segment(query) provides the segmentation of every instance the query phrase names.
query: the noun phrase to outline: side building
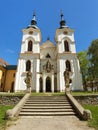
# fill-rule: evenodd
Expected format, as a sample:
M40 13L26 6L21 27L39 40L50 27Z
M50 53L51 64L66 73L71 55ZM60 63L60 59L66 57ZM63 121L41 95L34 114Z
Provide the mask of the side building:
M2 59L0 59L0 92L14 92L14 87L15 77L17 66L15 65L7 65L9 64Z

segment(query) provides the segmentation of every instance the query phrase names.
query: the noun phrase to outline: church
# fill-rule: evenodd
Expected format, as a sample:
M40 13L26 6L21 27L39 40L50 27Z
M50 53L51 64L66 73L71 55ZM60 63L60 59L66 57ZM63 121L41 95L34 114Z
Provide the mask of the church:
M66 25L66 22L62 13L61 12L60 27L56 29L55 38L55 44L51 42L49 38L43 43L41 45L42 37L41 31L40 29L37 25L36 16L34 13L32 18L31 23L28 27L22 30L23 34L22 40L21 49L19 56L16 74L15 81L14 91L16 92L25 91L26 89L26 85L25 80L27 73L27 72L31 72L31 91L39 93L40 92L61 92L65 91L66 85L65 87L64 72L67 68L70 73L70 89L73 91L79 91L83 90L82 81L82 76L81 74L79 62L77 57L75 43L74 34L74 30L70 28Z

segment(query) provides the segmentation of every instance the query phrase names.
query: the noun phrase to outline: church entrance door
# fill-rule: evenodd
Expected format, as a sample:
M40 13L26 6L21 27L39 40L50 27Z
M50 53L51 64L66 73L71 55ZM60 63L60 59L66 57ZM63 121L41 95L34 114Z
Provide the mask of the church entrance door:
M51 92L51 80L48 76L46 79L46 92Z

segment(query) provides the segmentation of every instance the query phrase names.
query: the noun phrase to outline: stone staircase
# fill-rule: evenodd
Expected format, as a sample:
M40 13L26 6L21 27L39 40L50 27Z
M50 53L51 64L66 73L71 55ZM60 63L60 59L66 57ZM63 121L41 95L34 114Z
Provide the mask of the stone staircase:
M73 108L71 104L67 98L68 97L62 96L30 96L27 100L26 102L22 108L20 112L19 116L75 116L76 114L76 113Z

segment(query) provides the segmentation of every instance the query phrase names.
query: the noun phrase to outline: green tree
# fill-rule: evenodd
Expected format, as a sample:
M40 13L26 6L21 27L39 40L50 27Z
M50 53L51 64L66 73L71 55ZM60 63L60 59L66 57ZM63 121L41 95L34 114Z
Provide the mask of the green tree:
M88 68L89 62L88 58L87 51L82 51L77 54L78 56L78 58L80 63L80 67L82 75L84 87L85 90L86 88L86 82L88 78Z
M98 39L97 39L93 41L92 40L91 44L88 49L88 57L90 62L89 65L89 70L88 68L89 75L91 78L93 80L97 78L98 78Z

